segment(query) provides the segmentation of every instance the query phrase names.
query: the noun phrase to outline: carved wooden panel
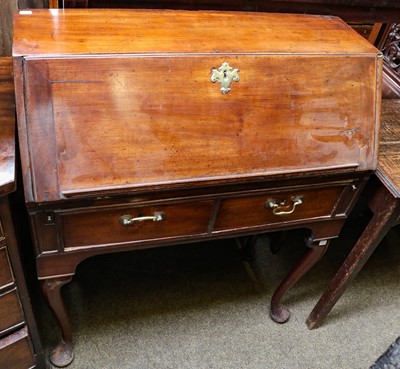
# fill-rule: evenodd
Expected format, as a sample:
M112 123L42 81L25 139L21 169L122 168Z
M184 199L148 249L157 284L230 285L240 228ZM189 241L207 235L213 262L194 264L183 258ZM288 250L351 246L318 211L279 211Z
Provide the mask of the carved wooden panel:
M377 42L377 47L382 50L384 59L384 68L382 92L382 96L385 98L400 98L400 23L393 23L386 25L381 33L381 35Z
M400 73L400 23L394 23L390 25L388 31L388 35L386 39L382 48L384 59L389 66L394 71L398 74Z

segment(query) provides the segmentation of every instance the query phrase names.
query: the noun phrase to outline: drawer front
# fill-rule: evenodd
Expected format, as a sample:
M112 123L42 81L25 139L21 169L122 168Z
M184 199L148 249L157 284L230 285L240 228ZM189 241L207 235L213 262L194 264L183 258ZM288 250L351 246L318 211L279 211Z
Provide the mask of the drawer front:
M59 215L62 223L63 235L63 241L65 249L71 248L95 246L145 240L171 238L192 235L207 234L211 216L214 206L214 201L200 201L182 204L157 205L142 207L128 207L101 209L96 211L65 213Z
M32 368L35 364L34 356L33 353L28 335L27 329L26 327L0 340L0 368L9 369L25 369Z
M5 331L15 326L24 322L24 317L21 306L18 294L16 289L11 291L4 294L0 295L0 334Z
M4 288L13 284L14 280L12 272L6 247L2 247L1 249L0 247L0 290Z
M31 144L35 149L31 151L37 200L49 200L108 190L120 191L125 188L140 188L152 186L174 186L185 183L248 178L272 174L335 168L371 168L374 164L375 97L376 57L347 56L233 55L222 56L151 56L76 58L55 58L47 60L27 60L26 67L29 118L28 122ZM221 93L221 83L211 81L211 77L225 62L239 71L239 81L232 81L229 93Z
M288 222L300 220L303 222L309 219L331 216L335 208L344 186L335 186L335 187L312 190L306 190L302 189L294 191L258 194L253 196L248 196L226 199L222 201L217 220L214 229L215 232L239 228L253 227L284 222Z

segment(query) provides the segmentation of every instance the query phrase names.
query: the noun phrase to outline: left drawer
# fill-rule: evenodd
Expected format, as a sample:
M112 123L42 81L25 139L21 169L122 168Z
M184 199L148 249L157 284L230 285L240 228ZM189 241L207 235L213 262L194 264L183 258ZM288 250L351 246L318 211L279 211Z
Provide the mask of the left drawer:
M195 235L207 234L211 217L214 207L214 201L209 200L195 202L166 204L158 204L134 207L136 206L107 207L83 211L71 211L59 213L57 217L62 227L63 246L67 251L73 249L126 243L139 242L149 240L176 238Z

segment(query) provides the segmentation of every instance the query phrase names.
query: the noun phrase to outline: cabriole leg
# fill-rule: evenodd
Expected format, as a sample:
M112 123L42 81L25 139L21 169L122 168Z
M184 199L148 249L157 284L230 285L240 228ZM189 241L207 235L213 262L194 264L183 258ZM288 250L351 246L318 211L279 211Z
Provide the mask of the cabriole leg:
M369 207L373 211L374 215L356 243L321 297L310 314L306 322L309 329L318 328L351 282L357 275L391 227L398 223L400 208L400 202L398 198L394 198L392 194L383 185L379 189L370 201Z
M74 358L72 343L72 331L65 306L60 291L62 286L71 281L72 276L64 277L44 280L42 282L42 289L46 300L55 317L57 320L62 332L62 338L59 344L54 349L50 355L50 360L52 364L58 367L64 367L70 364Z
M310 269L319 261L326 251L329 244L329 240L315 241L310 237L306 242L308 247L310 248L296 266L288 274L278 287L272 297L270 315L273 320L278 323L285 323L290 317L290 310L280 303L287 291Z

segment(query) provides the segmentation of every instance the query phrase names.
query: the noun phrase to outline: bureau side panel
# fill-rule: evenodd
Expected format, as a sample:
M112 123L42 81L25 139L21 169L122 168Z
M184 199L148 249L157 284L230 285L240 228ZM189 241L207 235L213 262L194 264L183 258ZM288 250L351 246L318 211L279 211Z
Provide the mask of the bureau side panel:
M35 95L35 85L28 80L26 95L34 99L34 104L29 104L30 116L29 127L33 158L36 195L39 201L125 188L165 187L224 180L251 179L279 174L332 169L373 169L375 157L376 103L376 56L342 56L260 55L190 56L170 55L166 56L136 56L27 60L27 76L41 83L41 93ZM229 93L223 94L221 90L222 83L211 81L211 76L224 62L238 69L239 81L231 81Z

